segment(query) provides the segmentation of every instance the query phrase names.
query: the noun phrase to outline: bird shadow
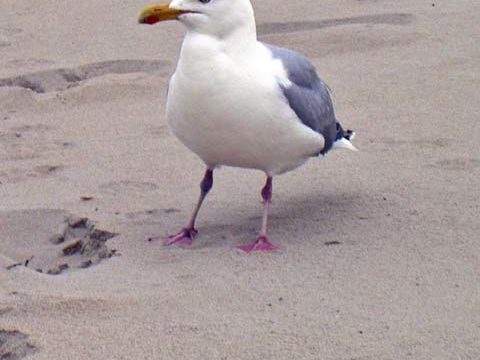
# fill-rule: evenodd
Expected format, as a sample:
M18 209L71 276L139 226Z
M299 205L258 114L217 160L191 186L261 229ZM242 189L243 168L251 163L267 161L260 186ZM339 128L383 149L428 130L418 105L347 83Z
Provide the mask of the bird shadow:
M312 232L320 236L334 233L348 226L349 220L358 219L358 214L365 200L359 193L346 193L326 194L322 193L306 196L278 199L272 204L269 216L269 233L278 241L293 237L299 239L312 237ZM235 218L239 220L228 224L208 223L200 226L202 235L196 245L200 248L225 246L225 243L232 245L237 245L241 242L251 240L256 237L260 228L262 218L261 213L261 206L256 211L257 215L243 218Z

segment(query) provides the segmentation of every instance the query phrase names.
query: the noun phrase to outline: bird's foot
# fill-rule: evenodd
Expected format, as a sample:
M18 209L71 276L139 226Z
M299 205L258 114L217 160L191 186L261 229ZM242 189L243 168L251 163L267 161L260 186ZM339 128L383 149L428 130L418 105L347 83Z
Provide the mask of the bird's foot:
M165 238L161 237L153 237L148 239L151 241L162 239L164 246L169 246L174 245L182 247L182 246L187 247L192 245L194 238L198 232L195 228L185 228L181 230L181 231L174 235L171 235Z
M198 231L192 227L193 228L185 228L183 229L178 233L174 235L169 236L165 239L164 240L163 245L166 246L176 245L177 246L191 246L193 242L194 237L197 235Z
M256 251L269 252L278 250L279 248L271 243L270 242L267 236L263 235L260 235L254 242L244 245L237 246L236 248L246 253L250 253Z

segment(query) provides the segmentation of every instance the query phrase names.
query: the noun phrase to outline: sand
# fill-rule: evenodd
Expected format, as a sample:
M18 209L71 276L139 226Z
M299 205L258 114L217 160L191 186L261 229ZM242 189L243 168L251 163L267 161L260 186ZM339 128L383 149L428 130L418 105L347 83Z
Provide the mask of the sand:
M214 188L199 216L199 235L192 249L166 248L146 238L176 231L186 222L198 195L198 184L203 174L203 164L170 134L164 115L166 85L174 67L184 31L180 24L171 23L150 27L136 25L136 16L146 2L93 1L3 0L0 7L0 359L256 359L386 360L391 359L480 359L480 148L479 144L480 80L480 3L476 0L438 1L268 0L255 2L260 39L306 53L333 91L337 114L345 126L356 129L358 154L339 150L276 179L270 227L271 240L282 248L278 253L246 255L233 250L233 246L253 240L261 220L260 190L264 180L261 172L224 168L216 172ZM81 262L98 258L98 253L67 255L51 239L71 215L88 218L97 228L119 234L101 245L116 254L80 270ZM47 275L48 268L69 264L59 275Z

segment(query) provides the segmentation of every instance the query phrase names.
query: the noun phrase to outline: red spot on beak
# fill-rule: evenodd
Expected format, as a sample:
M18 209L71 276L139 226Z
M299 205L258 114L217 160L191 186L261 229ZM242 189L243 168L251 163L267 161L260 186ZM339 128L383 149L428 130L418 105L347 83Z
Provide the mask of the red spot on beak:
M159 21L159 17L155 15L150 15L152 16L149 16L144 19L144 23L151 25L152 25L158 22Z

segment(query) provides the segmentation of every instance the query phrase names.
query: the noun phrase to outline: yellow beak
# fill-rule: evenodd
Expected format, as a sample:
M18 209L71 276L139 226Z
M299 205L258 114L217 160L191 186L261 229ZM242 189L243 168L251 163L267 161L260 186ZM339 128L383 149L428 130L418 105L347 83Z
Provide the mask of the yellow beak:
M138 22L142 24L147 24L152 25L160 21L173 20L177 20L178 16L186 12L181 10L173 9L169 8L170 2L165 2L151 5L144 8L139 17Z

